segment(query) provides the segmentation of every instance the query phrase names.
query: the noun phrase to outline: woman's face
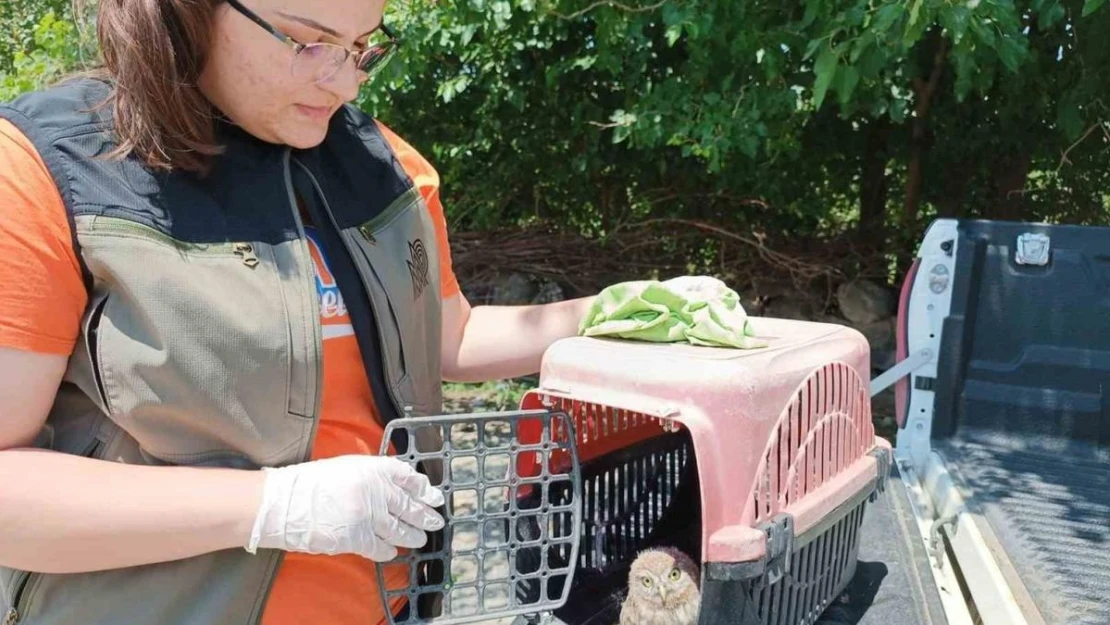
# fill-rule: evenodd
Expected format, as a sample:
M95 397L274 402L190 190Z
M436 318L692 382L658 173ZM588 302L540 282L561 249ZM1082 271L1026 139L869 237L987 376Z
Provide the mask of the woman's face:
M213 35L207 63L200 77L200 88L207 98L235 123L261 140L301 148L312 148L324 139L330 119L340 106L356 97L363 75L356 70L353 58L348 59L334 76L322 82L295 75L292 69L295 50L225 2L217 7L213 23ZM381 25L385 0L240 0L241 4L280 31L302 44L327 41L356 51L366 44L368 37Z

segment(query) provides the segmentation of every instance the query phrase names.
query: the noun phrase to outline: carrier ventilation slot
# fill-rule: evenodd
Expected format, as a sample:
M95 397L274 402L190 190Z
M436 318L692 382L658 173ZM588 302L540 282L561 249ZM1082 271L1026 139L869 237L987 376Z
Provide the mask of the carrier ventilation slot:
M532 391L525 395L521 405L522 409L545 409L567 414L572 420L577 437L577 448L580 460L584 462L627 447L636 443L665 434L677 432L684 428L676 421L657 417L634 411L537 391Z
M845 363L832 363L813 372L799 387L794 396L780 415L770 437L757 471L745 520L753 525L768 521L787 506L819 488L868 452L874 444L874 431L867 388L854 369Z
M751 583L751 597L759 612L757 621L763 625L811 625L817 622L855 572L859 545L859 537L866 501L859 504L832 527L794 553L792 557L791 573L780 578L774 584L765 584L766 578Z
M669 516L689 517L692 513L689 507L676 506L676 498L687 495L697 474L693 450L687 435L671 435L642 443L595 462L583 476L583 505L582 548L579 555L579 567L584 570L603 570L614 564L629 563L653 539Z

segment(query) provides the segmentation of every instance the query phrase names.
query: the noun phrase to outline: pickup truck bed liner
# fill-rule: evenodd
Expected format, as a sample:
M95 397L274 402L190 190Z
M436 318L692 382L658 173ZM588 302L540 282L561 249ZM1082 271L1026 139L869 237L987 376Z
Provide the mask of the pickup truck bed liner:
M985 524L1008 558L1011 570L1017 574L1046 624L1105 625L1110 622L1110 467L1104 452L1076 440L1054 442L1050 439L1001 435L996 431L978 431L968 428L953 438L933 442L960 488L971 494L970 504L978 509L980 527Z
M917 432L926 433L964 499L971 516L1030 625L1110 625L1110 252L1110 227L1038 224L981 220L939 220L932 225L919 252L918 272L913 278L900 317L900 347L906 355L928 346L936 354L934 362L911 375L903 388L909 391L907 403L901 406L899 441L908 450Z

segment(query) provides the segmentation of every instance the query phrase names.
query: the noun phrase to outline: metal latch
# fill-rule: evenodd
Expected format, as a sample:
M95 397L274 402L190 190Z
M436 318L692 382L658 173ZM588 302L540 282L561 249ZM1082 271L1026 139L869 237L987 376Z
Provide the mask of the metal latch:
M791 565L794 541L794 521L792 516L787 514L780 514L767 523L763 524L759 529L767 535L766 550L766 569L768 585L773 585L791 571Z
M1015 255L1015 263L1022 265L1044 266L1048 263L1050 254L1050 240L1048 236L1042 233L1024 233L1018 236Z
M891 472L892 464L892 454L890 450L884 447L874 449L868 454L876 459L878 466L878 484L876 490L872 492L869 498L871 502L875 501L879 495L885 492L887 483Z

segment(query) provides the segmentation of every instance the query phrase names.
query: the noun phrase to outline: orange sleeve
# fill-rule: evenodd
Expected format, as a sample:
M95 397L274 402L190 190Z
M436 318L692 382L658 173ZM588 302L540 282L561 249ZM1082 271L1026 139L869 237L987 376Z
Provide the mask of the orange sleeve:
M447 299L458 294L461 290L453 270L449 239L444 211L440 198L440 181L438 173L430 163L415 149L378 120L377 125L392 148L405 170L412 179L424 198L436 226L438 255L440 263L440 275L441 297Z
M65 207L55 184L39 155L29 140L10 122L0 119L0 346L32 351L66 355L71 353L77 339L81 318L87 302L87 295L74 249Z

